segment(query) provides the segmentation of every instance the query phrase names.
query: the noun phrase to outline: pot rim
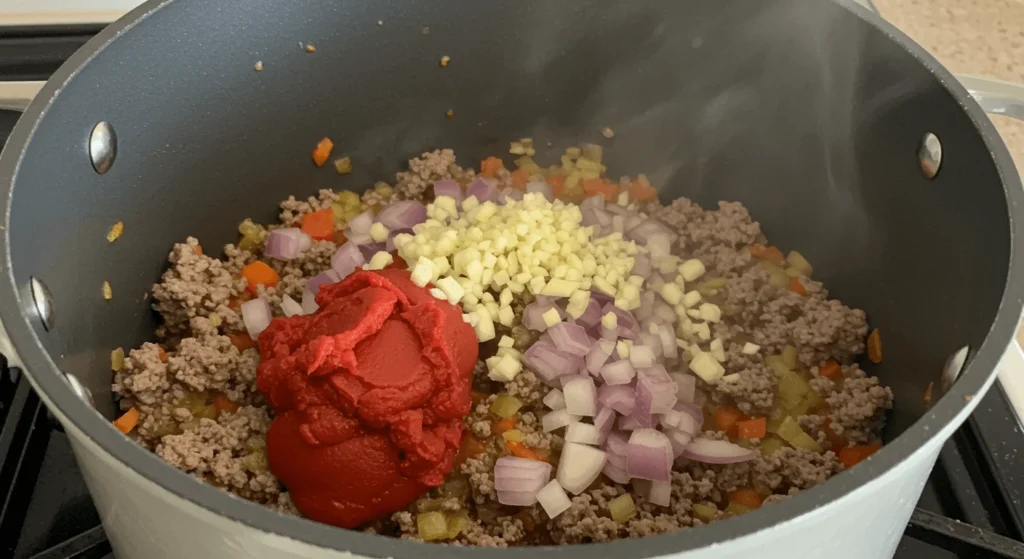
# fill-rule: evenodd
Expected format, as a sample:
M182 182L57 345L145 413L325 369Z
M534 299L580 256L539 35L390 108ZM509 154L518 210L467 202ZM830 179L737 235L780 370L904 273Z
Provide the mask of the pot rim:
M36 335L38 324L27 292L17 286L11 267L9 225L13 191L24 149L30 144L38 123L68 81L108 44L175 0L150 0L100 32L56 71L17 123L0 158L0 200L3 210L3 239L0 250L0 319L35 387L90 440L122 464L173 495L248 527L315 546L373 557L418 557L437 549L427 544L351 531L276 512L235 497L179 471L117 431L87 403L75 395ZM604 552L619 557L654 557L698 549L733 539L747 537L798 518L847 495L893 469L945 431L948 426L966 416L965 410L973 408L996 375L996 368L1017 327L1024 300L1024 252L1017 247L1017 239L1024 238L1024 220L1008 214L1011 237L1007 279L997 315L981 346L972 352L958 380L930 411L859 467L772 506L772 513L755 512L692 530L600 544ZM832 0L879 30L922 63L949 93L958 99L989 149L1000 175L1008 209L1024 207L1024 190L1009 153L988 117L955 78L922 48L890 24L852 0ZM584 559L594 548L590 545L498 549L442 547L445 556L459 558L565 557Z

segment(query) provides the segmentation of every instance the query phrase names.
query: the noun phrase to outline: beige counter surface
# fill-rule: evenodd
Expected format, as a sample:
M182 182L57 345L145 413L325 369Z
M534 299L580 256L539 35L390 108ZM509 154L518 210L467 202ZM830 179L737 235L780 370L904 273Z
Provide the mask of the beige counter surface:
M980 75L1024 84L1024 0L873 0L876 6L883 16L928 50L944 65L953 72ZM1019 171L1024 175L1024 123L1005 117L992 117L1016 162ZM1024 328L1018 334L1018 340L1024 345Z

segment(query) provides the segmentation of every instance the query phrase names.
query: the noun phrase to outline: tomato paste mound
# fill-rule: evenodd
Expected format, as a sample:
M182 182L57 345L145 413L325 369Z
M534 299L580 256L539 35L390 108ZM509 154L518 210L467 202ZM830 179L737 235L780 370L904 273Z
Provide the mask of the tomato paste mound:
M310 519L349 528L399 511L432 487L439 486L453 466L463 431L463 418L470 412L471 373L479 355L475 331L463 321L458 307L437 299L411 281L407 270L388 269L377 271L357 271L339 283L322 286L316 299L321 309L312 315L275 318L258 339L263 360L258 369L257 385L276 415L267 435L267 450L270 468L290 492L298 509Z

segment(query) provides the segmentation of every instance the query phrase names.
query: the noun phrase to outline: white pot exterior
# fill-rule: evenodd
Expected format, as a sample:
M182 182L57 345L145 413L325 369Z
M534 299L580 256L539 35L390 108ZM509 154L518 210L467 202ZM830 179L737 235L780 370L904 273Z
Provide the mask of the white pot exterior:
M362 559L367 556L325 549L255 529L223 517L174 495L141 476L107 454L57 410L53 410L66 430L116 556L120 558L175 559L182 557L317 559ZM799 518L782 523L771 529L698 550L664 556L676 559L745 559L753 554L762 559L788 559L810 557L826 557L830 559L855 559L892 557L943 444L965 420L980 400L976 398L959 415L919 451L868 484ZM1000 366L1024 365L1020 348L1012 343Z

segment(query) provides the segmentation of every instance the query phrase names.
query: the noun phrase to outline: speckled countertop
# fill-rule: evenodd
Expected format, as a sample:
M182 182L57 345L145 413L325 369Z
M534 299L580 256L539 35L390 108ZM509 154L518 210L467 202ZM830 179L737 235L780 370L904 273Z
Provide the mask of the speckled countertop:
M953 72L980 75L1024 84L1024 0L874 0L874 4L883 16L928 50L944 65ZM1024 177L1024 123L1007 117L996 116L992 118L1014 158L1019 170ZM1018 333L1017 339L1024 345L1024 327Z

